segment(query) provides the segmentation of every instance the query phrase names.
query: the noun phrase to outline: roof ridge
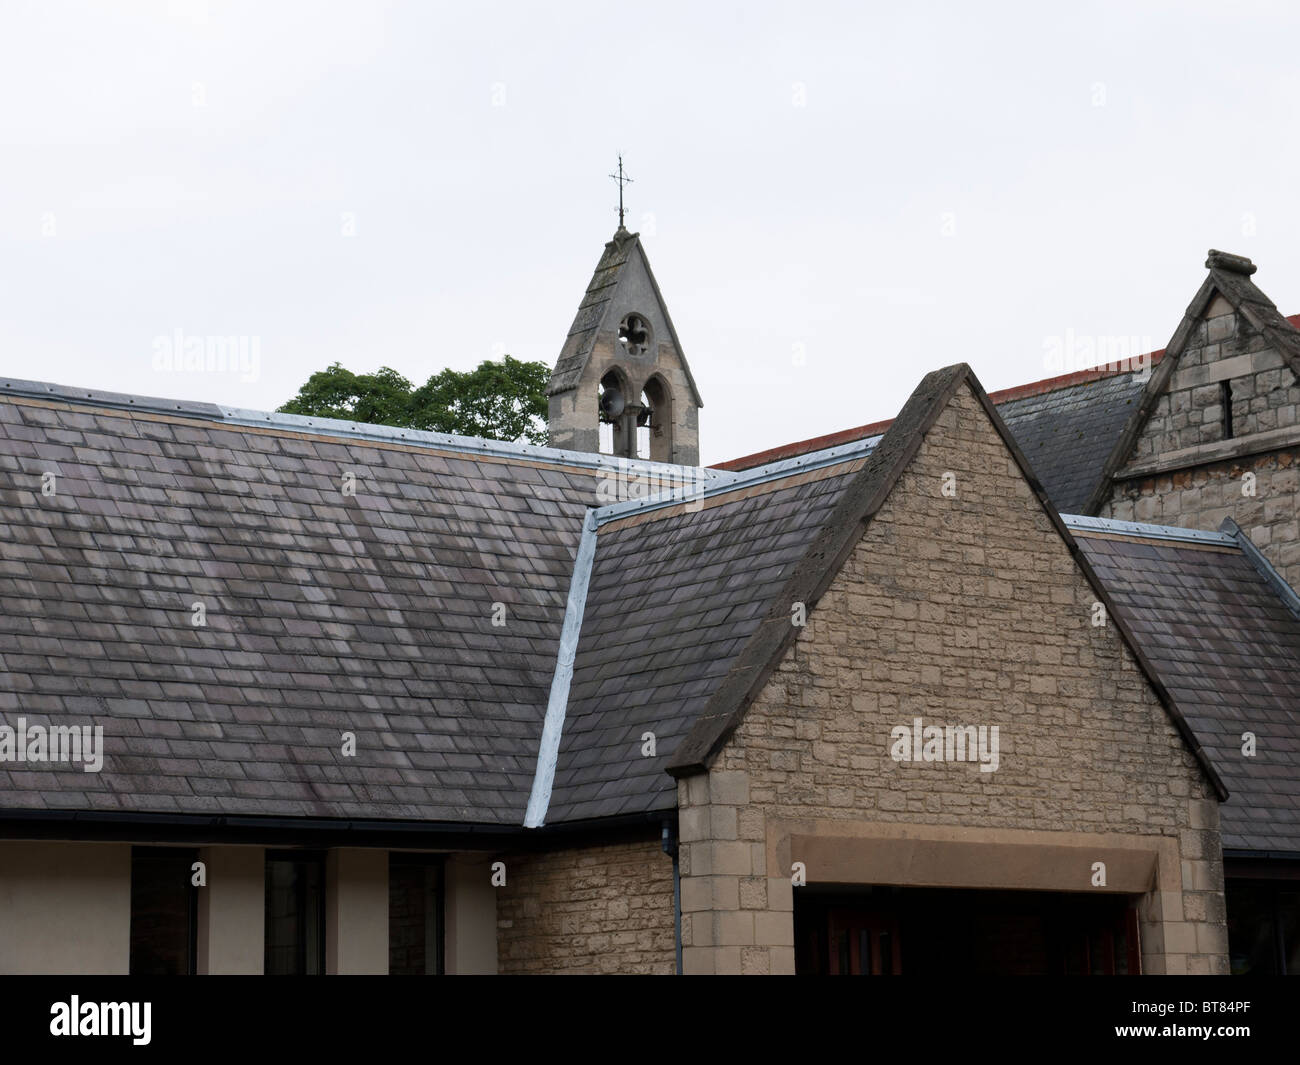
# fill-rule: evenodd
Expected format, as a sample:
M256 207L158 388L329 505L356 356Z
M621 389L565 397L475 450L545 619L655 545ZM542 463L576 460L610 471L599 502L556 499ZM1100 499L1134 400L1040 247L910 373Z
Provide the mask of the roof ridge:
M272 428L295 432L330 435L345 439L400 443L474 456L517 459L602 470L626 472L629 466L667 481L689 481L716 476L711 469L564 449L352 420L264 411L198 401L187 401L79 388L45 382L0 378L0 398L7 395L77 406L187 417L235 427Z
M1131 373L1139 373L1160 361L1164 354L1164 348L1115 363L1109 363L988 393L990 400L997 404L1028 398ZM715 464L710 468L723 470L748 469L747 463L770 455L786 457L807 453L803 446L822 444L826 446L858 439L864 436L882 433L888 429L893 419L887 419L817 437L797 441ZM1297 324L1300 324L1300 315L1296 315Z

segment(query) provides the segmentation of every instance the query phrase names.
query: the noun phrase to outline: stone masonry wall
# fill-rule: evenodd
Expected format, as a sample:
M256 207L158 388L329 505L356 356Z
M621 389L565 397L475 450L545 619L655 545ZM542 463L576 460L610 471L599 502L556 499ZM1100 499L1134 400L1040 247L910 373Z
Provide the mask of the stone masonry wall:
M1110 500L1099 512L1101 517L1210 530L1216 530L1226 516L1233 519L1294 589L1300 587L1300 447L1117 483ZM1248 472L1254 475L1253 487L1245 477Z
M1224 435L1221 381L1228 380L1232 390L1233 440L1244 442L1252 435L1295 429L1300 408L1300 384L1277 351L1220 297L1216 299L1183 350L1164 396L1159 400L1135 446L1132 463L1159 461L1176 452L1222 444ZM1145 477L1116 482L1111 499L1100 516L1214 530L1226 516L1236 521L1293 587L1300 583L1300 447L1292 443L1225 461L1193 463Z
M1167 863L1164 890L1148 892L1140 906L1144 972L1226 972L1226 932L1217 808L1212 790L1113 627L1091 625L1093 592L1031 493L973 394L964 386L939 421L709 773L679 781L684 957L686 972L791 972L794 966L791 869L768 867L774 822L796 819L1158 837L1178 856ZM894 762L890 756L890 730L919 716L928 724L998 724L1001 731L1000 769L982 774L974 764ZM956 473L956 499L940 494L944 471Z
M497 895L499 973L603 973L670 974L675 971L675 942L672 865L657 839L505 857L508 879Z

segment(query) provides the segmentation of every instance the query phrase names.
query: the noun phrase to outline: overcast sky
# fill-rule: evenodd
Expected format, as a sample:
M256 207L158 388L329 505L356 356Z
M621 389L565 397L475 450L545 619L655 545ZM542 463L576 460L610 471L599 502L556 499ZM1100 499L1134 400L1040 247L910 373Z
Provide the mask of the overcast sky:
M894 415L927 370L967 360L990 391L1094 362L1098 341L1132 353L1164 346L1201 281L1208 247L1248 254L1261 266L1255 280L1285 314L1300 311L1297 15L1281 4L1122 4L598 3L73 3L2 1L0 12L0 375L269 409L283 403L312 372L336 361L360 373L387 364L419 383L444 366L467 368L503 353L553 363L603 245L618 224L612 170L621 149L630 175L628 228L639 229L703 397L702 457L707 463ZM159 370L159 337L252 337L261 357L254 373Z

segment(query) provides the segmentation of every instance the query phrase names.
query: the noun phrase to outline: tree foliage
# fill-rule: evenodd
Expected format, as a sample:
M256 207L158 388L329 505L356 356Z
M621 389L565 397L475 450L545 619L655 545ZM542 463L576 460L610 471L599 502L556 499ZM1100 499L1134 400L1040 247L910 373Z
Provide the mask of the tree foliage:
M543 445L547 442L546 418L548 407L546 389L551 369L544 363L519 361L508 355L500 362L484 361L471 371L442 370L418 388L397 372L385 366L370 374L354 374L338 363L312 375L294 398L278 409L284 413L333 418Z

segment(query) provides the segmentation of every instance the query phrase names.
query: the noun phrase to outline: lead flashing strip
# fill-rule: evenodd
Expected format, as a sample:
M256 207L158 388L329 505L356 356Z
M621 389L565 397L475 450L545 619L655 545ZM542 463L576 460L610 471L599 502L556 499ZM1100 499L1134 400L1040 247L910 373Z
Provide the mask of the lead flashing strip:
M1106 533L1164 541L1237 546L1238 542L1234 537L1223 532L1215 532L1143 523L1122 521L1078 515L1068 515L1062 514L1061 518L1066 527L1073 531Z
M875 436L819 451L738 472L717 471L707 484L694 490L684 485L643 497L609 504L594 511L598 526L632 515L679 505L700 502L711 497L785 479L792 475L825 468L870 455L883 437Z
M1270 586L1292 615L1300 621L1300 597L1277 571L1249 537L1232 518L1228 517L1220 524L1219 531L1231 537L1254 567Z
M278 429L386 443L398 442L471 456L480 455L496 459L527 460L611 472L630 469L641 475L668 483L708 481L728 476L724 471L639 460L620 459L612 456L405 428L223 406L199 401L180 401L86 389L34 381L0 378L0 396L14 396L75 405L197 419L223 425Z
M629 468L640 475L670 482L686 482L712 476L697 468L638 460L620 459L614 456L405 428L234 408L221 408L222 423L254 427L274 427L339 436L355 439L414 444L472 456L478 454L494 458L525 459L613 472Z
M534 780L525 815L524 828L539 828L544 825L553 787L562 733L595 552L598 527L594 511L589 510L585 519L576 557L559 644L556 668L553 676L538 754Z

